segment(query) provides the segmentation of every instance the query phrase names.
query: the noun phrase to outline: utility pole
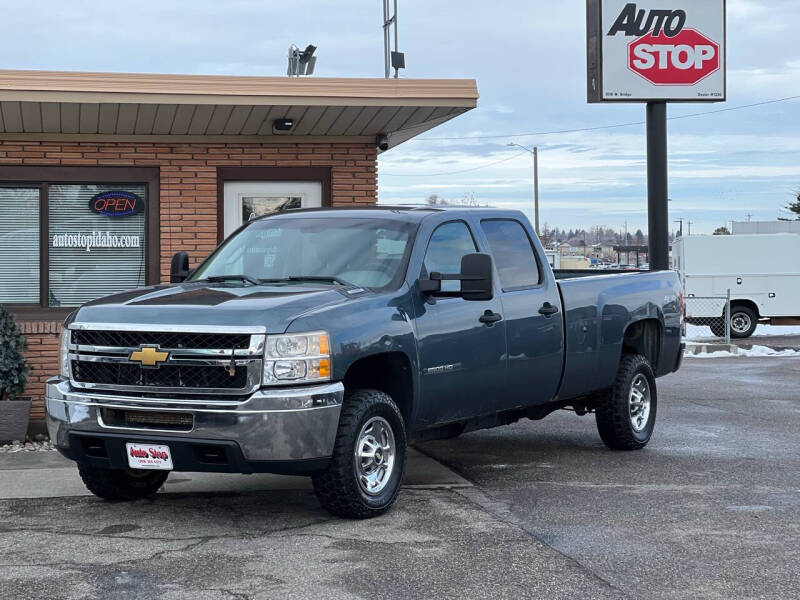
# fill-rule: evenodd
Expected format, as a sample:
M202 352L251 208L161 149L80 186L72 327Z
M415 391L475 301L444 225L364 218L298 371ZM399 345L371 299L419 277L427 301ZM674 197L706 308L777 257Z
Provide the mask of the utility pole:
M532 154L533 164L534 211L535 220L534 227L537 237L540 233L539 226L539 197L538 174L538 147L534 146L532 149L522 145L510 141L507 146L513 146L518 147Z
M683 218L679 218L674 221L674 222L679 223L679 226L678 237L682 237L683 233L683 224L684 220Z
M745 215L747 218L747 222L750 222L753 215L752 213L748 213Z
M665 101L651 101L646 104L647 183L648 205L648 242L649 248L648 257L652 270L665 270L669 268L668 214L667 141L667 105Z
M687 235L690 236L691 234L691 226L693 222L691 221L687 221L688 228L688 232Z

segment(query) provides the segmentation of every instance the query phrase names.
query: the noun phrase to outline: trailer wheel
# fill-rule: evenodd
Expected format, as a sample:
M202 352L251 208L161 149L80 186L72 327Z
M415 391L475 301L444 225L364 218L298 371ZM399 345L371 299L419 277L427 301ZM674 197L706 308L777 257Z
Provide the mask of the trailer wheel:
M323 507L332 514L340 517L361 519L377 516L387 511L395 501L399 492L405 469L407 440L403 418L397 406L388 395L380 391L368 389L359 389L346 394L330 464L325 470L312 477L314 491Z
M756 330L758 322L758 318L753 310L746 306L735 306L731 308L730 327L731 337L740 339L750 337Z
M607 447L616 450L633 450L640 449L647 445L653 433L656 418L657 400L656 382L652 367L644 356L637 354L623 354L614 384L610 391L598 404L595 412L597 428L601 438Z
M168 477L169 471L124 470L120 469L105 469L82 464L78 464L79 475L88 490L98 497L111 501L129 501L152 497L162 486Z

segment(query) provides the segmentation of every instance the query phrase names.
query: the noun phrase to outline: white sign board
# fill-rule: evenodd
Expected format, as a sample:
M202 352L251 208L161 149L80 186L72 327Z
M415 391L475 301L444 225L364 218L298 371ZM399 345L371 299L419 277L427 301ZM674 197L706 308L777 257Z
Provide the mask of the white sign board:
M726 92L725 53L725 0L640 0L633 2L622 0L587 0L587 57L589 102L628 101L724 101Z

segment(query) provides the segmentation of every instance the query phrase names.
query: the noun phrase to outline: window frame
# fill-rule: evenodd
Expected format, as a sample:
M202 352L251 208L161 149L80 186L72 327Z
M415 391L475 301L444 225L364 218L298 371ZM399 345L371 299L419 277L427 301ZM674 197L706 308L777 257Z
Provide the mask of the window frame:
M146 185L145 214L145 285L157 284L160 280L160 214L159 191L160 169L156 167L66 167L26 166L0 166L0 187L24 187L39 190L39 303L6 303L2 305L18 318L28 320L61 320L78 307L49 307L49 188L50 184L101 185L120 187L127 185Z
M545 279L539 254L527 229L523 223L517 219L506 217L491 217L491 218L480 219L481 231L486 240L487 246L492 256L495 269L497 273L501 291L505 293L537 289L542 288L545 284ZM519 225L528 240L537 267L538 275L538 284L522 286L504 287L497 262L491 247L491 243L487 234L483 227L483 223L493 221L506 221L513 222Z

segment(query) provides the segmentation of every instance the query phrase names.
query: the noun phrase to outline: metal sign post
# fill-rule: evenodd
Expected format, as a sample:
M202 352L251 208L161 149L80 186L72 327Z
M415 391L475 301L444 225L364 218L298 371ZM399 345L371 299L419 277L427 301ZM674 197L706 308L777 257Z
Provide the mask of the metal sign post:
M717 102L725 100L726 88L725 0L587 0L587 102L646 102L649 259L651 270L669 269L669 240L666 102Z

